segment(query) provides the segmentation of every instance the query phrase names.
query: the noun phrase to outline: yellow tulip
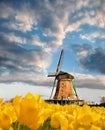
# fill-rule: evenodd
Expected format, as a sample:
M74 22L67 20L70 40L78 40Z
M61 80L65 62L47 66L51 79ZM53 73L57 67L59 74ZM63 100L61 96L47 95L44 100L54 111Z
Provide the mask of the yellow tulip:
M58 112L54 113L51 117L51 126L55 128L61 128L61 130L68 130L68 121L64 114L65 113Z
M54 114L51 116L51 126L55 128L59 128L60 126L59 119L59 115L56 114L58 113Z
M61 130L104 130L105 128L105 108L103 107L90 107L87 105L81 106L72 104L70 105L64 105L64 106L57 104L49 104L44 101L40 96L41 95L34 95L30 93L27 93L25 97L23 99L21 96L17 96L14 98L12 103L5 103L0 100L0 130L6 129L10 130L14 130L13 129L11 126L12 123L16 121L17 123L17 121L21 124L25 125L34 130L35 130L44 125L43 125L46 120L49 119L49 127L50 125L54 128L57 128Z
M11 103L3 103L0 108L0 127L5 129L9 128L11 124L15 121L16 121L17 117L16 119L16 114L13 107Z
M42 117L43 117L43 115L44 111L43 111L45 104L44 105L44 100L40 98L40 97L39 95L35 95L35 96L30 93L28 93L21 101L19 104L19 108L18 121L22 124L26 125L33 129L37 129L39 128L41 124L43 124L44 121Z
M20 96L15 96L15 98L13 100L13 105L17 118L19 117L20 111L20 106L22 99L22 97Z
M11 123L10 117L6 114L2 112L1 114L0 112L0 128L7 129L10 127Z
M14 130L11 126L9 129L10 130Z
M86 129L81 127L79 128L77 129L79 130L86 130Z
M4 99L0 98L0 106L2 104L3 100Z

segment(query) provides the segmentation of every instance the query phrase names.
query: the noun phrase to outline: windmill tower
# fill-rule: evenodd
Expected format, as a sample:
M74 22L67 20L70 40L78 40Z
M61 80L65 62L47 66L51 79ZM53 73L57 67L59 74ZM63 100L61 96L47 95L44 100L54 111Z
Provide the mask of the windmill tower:
M76 90L73 83L74 77L74 76L66 72L60 70L61 64L63 53L63 48L61 51L59 60L57 66L55 74L49 74L48 77L55 77L53 84L53 86L50 98L51 100L52 96L53 96L53 99L64 99L77 100L78 98L76 91ZM56 90L54 96L53 95L54 90L54 88L56 85Z

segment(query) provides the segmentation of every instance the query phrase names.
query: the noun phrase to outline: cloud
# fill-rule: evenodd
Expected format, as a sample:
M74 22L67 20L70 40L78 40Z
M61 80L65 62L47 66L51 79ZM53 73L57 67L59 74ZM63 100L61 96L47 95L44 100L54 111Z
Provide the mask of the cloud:
M22 1L23 6L19 4L18 9L11 4L11 6L7 3L4 5L6 6L12 10L16 11L15 12L15 13L10 12L10 13L7 18L9 17L10 18L8 24L7 22L3 23L3 26L7 27L10 29L18 30L25 33L28 31L30 31L34 30L34 25L37 29L38 27L39 22L42 29L42 32L44 35L51 36L55 37L56 41L55 40L56 44L61 45L63 40L65 36L65 29L67 28L68 20L70 14L75 6L75 3L71 2L72 1L64 2L63 1L59 2L43 1L43 4L42 1L38 1L32 2L34 3L28 2L26 3ZM82 3L84 4L79 4L82 6L85 5L83 1ZM6 12L4 13L2 13L2 14L4 17ZM12 15L11 19L9 16L11 16ZM80 7L80 6L78 7L79 9ZM15 4L14 1L13 3Z
M19 46L19 43L14 43L11 39L10 41L1 35L0 39L0 52L1 50L0 57L0 81L1 83L15 82L23 82L36 85L45 86L52 86L54 78L49 78L46 76L46 70L49 65L51 59L50 54L45 51L44 53L44 50L37 51L27 50ZM102 52L104 55L104 50L100 49L100 51L96 49L93 54L92 50L91 46L87 45L75 46L77 45L73 46L72 46L75 51L80 59L81 64L86 68L88 69L92 69L91 68L92 64L95 65L95 62L92 61L97 59L94 58L98 56L96 55L102 56ZM105 77L103 76L94 76L90 75L76 74L76 80L75 78L76 87L79 88L84 88L103 89L105 88L104 79ZM89 52L91 52L90 58L92 62L89 62L90 66L88 66L88 62L87 64L83 64L87 62L87 56L88 58L89 56ZM101 69L103 68L99 68L99 60L98 63L97 67L92 68L93 69ZM93 55L93 58L91 58L92 56Z
M79 59L85 59L89 54L89 53L93 51L91 45L87 44L82 44L84 45L80 44L82 45L74 44L76 45L70 45L70 48L73 49L74 53L78 56Z
M97 2L94 0L93 1L89 0L85 1L85 2L82 0L77 2L76 1L76 5L74 10L72 14L71 12L71 16L69 20L71 24L68 25L66 29L66 33L67 32L71 31L69 32L75 31L79 29L81 25L88 24L92 26L96 26L100 28L104 28L105 26L105 22L104 15L105 11L103 7L103 6L105 3L105 1L103 0L98 1L100 0L97 1Z
M18 45L21 44L26 45L24 44L28 44L32 45L30 44L41 47L43 48L45 46L46 42L40 40L40 39L37 35L33 35L29 37L26 37L18 35L17 34L13 32L11 33L12 32L8 33L0 32L0 36L4 38L5 40L10 42L13 43L18 43Z
M80 37L82 39L84 39L94 43L96 42L96 39L105 39L105 34L101 32L95 32L88 34L83 34L85 35L81 34Z
M83 88L98 89L105 89L105 84L104 80L105 76L99 75L96 76L87 74L74 74L76 75L75 80L75 84L76 86L75 87L79 88Z
M25 1L4 0L0 0L0 24L1 28L0 37L0 70L1 74L0 79L1 82L12 81L20 81L29 82L38 84L40 80L40 84L44 84L44 83L48 84L53 81L48 81L41 75L46 73L47 69L51 62L51 53L63 46L63 41L66 37L66 33L75 31L76 32L81 29L81 25L87 24L91 26L96 26L100 28L104 28L104 17L105 11L104 6L105 0L88 0L84 1L84 0L79 1L70 0L66 1L62 0L58 1L43 0ZM92 47L88 45L84 44L85 45L71 45L75 53L78 57L82 66L83 67L89 70L93 70L98 71L105 74L104 67L105 69L104 62L105 56L103 48L97 49L92 49ZM89 35L85 34L81 34L80 36L83 41L85 39L93 43L97 37L104 38L104 34L99 34L97 31ZM27 44L34 45L33 49L27 49ZM34 49L38 47L41 49ZM99 60L98 58L99 55Z
M27 43L26 38L25 38L18 36L14 33L6 33L0 32L0 36L4 38L6 40L10 42L19 43L24 43L22 44Z
M96 48L92 48L90 45L84 44L82 45L72 45L72 48L75 53L78 57L79 62L82 68L83 67L85 69L90 70L88 71L98 72L102 74L105 74L105 63L104 65L105 59L105 49L104 49L100 47Z
M5 11L1 13L1 17L2 19L4 15L9 21L8 22L6 21L1 24L4 27L6 27L11 30L11 29L23 32L24 33L42 29L42 32L41 32L43 36L52 37L53 37L52 41L50 41L52 46L51 47L56 46L57 48L62 45L63 42L62 42L65 37L67 32L76 31L78 31L79 27L84 24L95 25L103 28L104 20L103 21L105 11L102 3L104 3L105 2L101 0L96 2L95 0L91 1L92 0L82 1L84 0L78 1L70 1L72 0L64 1L62 0L58 2L59 1L54 1L54 2L47 0L49 1L45 1L39 0L41 1L36 0L32 2L27 1L26 3L25 1L19 2L15 2L11 0L11 2L6 1L5 5L2 0L1 3L1 12L4 8ZM8 12L8 14L5 13ZM17 7L18 5L18 9Z
M99 72L103 74L105 74L105 64L104 66L105 60L105 49L99 48L98 48L94 49L94 50L91 54L87 54L89 55L84 59L81 59L80 61L83 66L87 69Z
M14 12L12 8L9 6L7 5L9 4L5 4L2 0L2 2L0 2L0 18L7 19L10 17L11 17L12 14L13 16L13 12Z
M0 52L0 71L2 72L0 77L0 81L24 81L28 82L28 80L34 82L35 79L37 79L38 75L45 73L46 73L46 70L50 63L51 57L51 55L47 52L43 50L27 50L23 48L16 43L12 42L12 40L8 40L2 35L0 35ZM32 77L32 81L31 79Z

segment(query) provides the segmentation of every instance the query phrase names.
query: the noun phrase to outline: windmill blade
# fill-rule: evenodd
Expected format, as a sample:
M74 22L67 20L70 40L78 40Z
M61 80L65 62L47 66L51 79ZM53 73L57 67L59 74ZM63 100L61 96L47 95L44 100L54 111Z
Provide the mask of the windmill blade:
M51 98L53 94L54 89L56 82L56 77L57 75L60 71L61 62L63 53L63 48L61 51L59 60L57 66L56 73L51 75L50 73L48 76L51 77L55 76L55 79L54 79L52 91L50 97Z
M50 99L52 97L54 89L56 82L56 77L55 77L52 90L51 92Z
M55 77L56 75L56 73L50 73L49 72L48 77Z
M58 74L60 70L61 62L63 54L63 50L62 48L60 55L59 61L58 62L56 72L56 76Z
M75 78L72 82L74 91L75 93L75 95L78 99L78 95L75 87Z
M61 62L63 53L63 49L62 48L60 55L59 62L58 60L57 68L55 73L50 73L49 72L48 77L56 77L57 75L60 71Z

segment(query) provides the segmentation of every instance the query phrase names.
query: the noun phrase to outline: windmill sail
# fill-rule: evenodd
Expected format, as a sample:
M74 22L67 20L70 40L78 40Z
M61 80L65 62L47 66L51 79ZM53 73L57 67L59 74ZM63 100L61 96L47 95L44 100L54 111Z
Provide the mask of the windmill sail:
M59 73L61 65L61 62L63 54L63 50L62 48L60 56L57 67L56 71L56 75Z
M57 66L56 71L55 73L50 73L49 72L48 77L56 77L57 75L60 71L61 63L63 54L63 50L62 48L59 59Z
M54 75L55 78L53 84L52 93L51 91L50 99L52 97L54 89L56 82L56 77L60 70L61 62L63 54L63 50L62 48L59 59L56 70L55 74L49 74L48 77L53 77Z

